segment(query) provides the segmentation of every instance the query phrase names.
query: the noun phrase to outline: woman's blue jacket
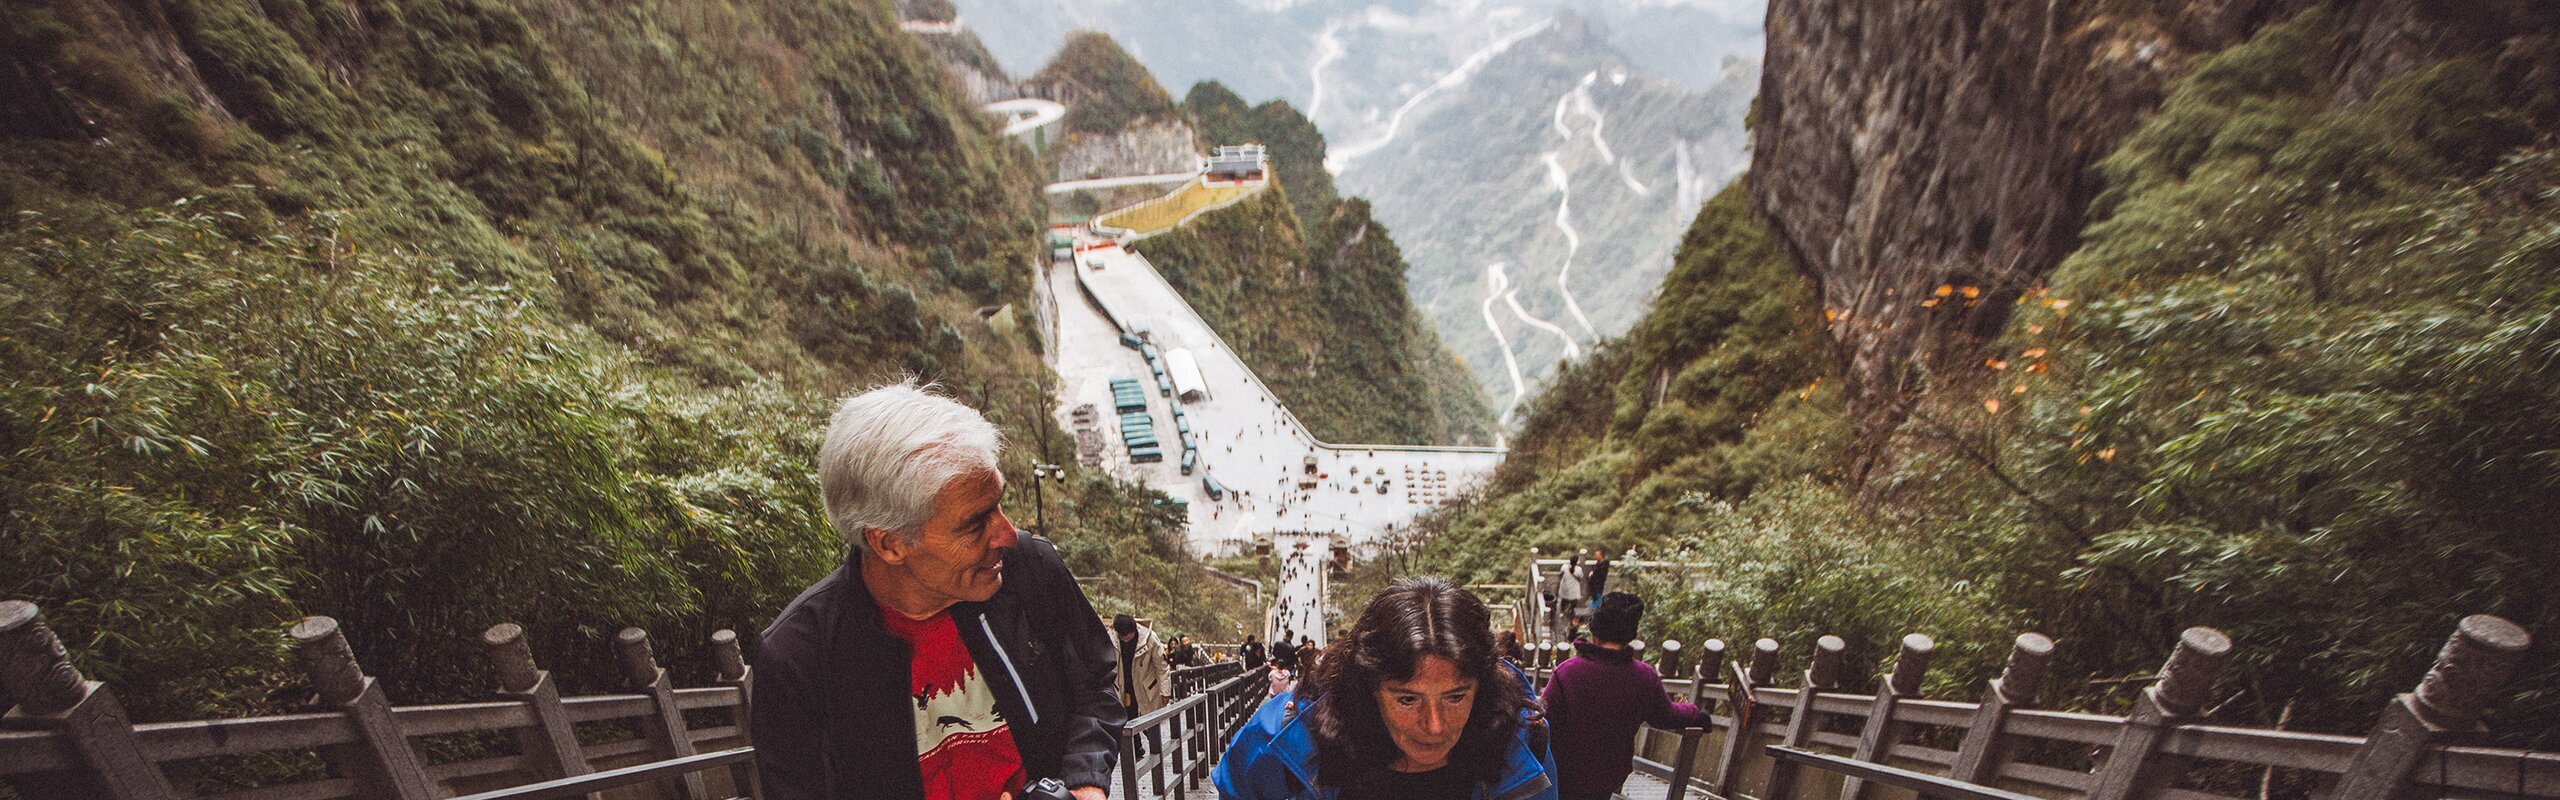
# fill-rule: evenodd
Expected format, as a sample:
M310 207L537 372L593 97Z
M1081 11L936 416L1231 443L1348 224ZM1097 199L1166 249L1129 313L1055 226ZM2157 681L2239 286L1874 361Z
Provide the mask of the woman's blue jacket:
M1296 691L1269 698L1236 734L1211 776L1222 798L1229 800L1335 800L1339 790L1316 781L1316 748L1310 728L1295 705ZM1477 790L1474 800L1557 800L1553 764L1542 735L1532 735L1544 726L1532 710L1524 710L1500 778ZM1534 701L1535 692L1519 669L1506 663L1504 667L1521 680Z

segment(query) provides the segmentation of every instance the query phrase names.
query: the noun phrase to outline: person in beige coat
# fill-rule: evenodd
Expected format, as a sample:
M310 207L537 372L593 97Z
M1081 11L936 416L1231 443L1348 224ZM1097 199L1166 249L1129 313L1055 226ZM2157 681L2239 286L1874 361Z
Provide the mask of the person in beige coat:
M1162 646L1151 630L1137 622L1135 618L1127 614L1119 614L1112 621L1119 649L1121 672L1114 680L1129 719L1163 708L1169 703L1169 680Z

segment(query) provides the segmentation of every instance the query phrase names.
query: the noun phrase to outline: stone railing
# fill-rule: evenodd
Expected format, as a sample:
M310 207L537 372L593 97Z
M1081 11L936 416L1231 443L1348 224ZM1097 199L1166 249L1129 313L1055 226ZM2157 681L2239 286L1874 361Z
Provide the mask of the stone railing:
M1753 644L1747 662L1726 666L1724 643L1713 639L1686 655L1676 640L1645 649L1672 675L1685 655L1693 665L1686 679L1665 680L1666 689L1715 706L1709 727L1673 731L1648 728L1639 734L1638 769L1669 782L1673 798L1693 793L1782 800L1875 798L1888 787L1893 797L2042 798L2217 800L2236 797L2213 780L2190 781L2199 765L2238 765L2258 777L2282 770L2322 799L2381 800L2407 796L2560 798L2560 754L2463 745L2483 731L2479 715L2530 644L2525 630L2496 616L2464 618L2416 690L2391 700L2373 729L2362 737L2206 723L2214 675L2233 653L2233 641L2212 628L2190 628L2125 717L2033 709L2055 643L2038 633L2018 636L2003 673L1977 702L1936 701L1918 696L1935 644L1925 635L1906 636L1890 674L1879 677L1874 693L1852 693L1843 686L1840 638L1821 636L1795 688L1775 687L1780 644L1764 637ZM1530 664L1542 685L1571 649L1561 643L1530 648ZM1936 737L1914 737L1919 729L1935 729Z

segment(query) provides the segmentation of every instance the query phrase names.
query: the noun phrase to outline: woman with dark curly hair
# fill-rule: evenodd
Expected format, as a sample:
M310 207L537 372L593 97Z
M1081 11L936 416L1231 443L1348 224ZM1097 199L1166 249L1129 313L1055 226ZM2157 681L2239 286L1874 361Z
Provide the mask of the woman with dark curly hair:
M1498 656L1486 606L1470 593L1436 577L1398 581L1373 599L1348 634L1333 643L1292 692L1271 698L1238 733L1212 776L1223 798L1245 800L1554 800L1553 770L1527 676Z

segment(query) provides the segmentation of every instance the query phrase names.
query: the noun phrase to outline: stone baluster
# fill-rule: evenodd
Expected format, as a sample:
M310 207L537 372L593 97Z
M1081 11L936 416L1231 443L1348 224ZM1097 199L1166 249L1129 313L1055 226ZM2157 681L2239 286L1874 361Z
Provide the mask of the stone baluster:
M2042 634L2030 632L2018 636L2001 676L1993 681L1976 711L1960 745L1950 771L1950 778L1968 783L1987 784L1997 773L2008 754L2008 740L2001 734L2013 710L2031 706L2054 652L2054 642Z
M1816 708L1820 696L1837 689L1840 666L1846 642L1837 636L1825 635L1818 638L1811 663L1802 676L1801 684L1783 741L1786 747L1803 749L1810 741L1813 733L1819 730L1822 715ZM1764 796L1775 800L1790 798L1799 766L1794 762L1778 761L1772 763L1768 785Z
M731 714L741 744L753 745L751 718L752 700L752 670L745 660L736 631L722 628L711 635L714 659L718 672L717 683L737 688L739 699ZM751 761L733 765L731 771L733 785L747 798L761 798L760 776Z
M1714 701L1707 695L1706 686L1720 678L1727 646L1721 639L1710 638L1700 644L1698 653L1691 669L1692 689L1688 701L1705 708Z
M653 701L655 712L644 726L663 760L695 755L687 724L674 696L671 682L665 670L657 664L646 630L631 626L619 632L617 638L618 651L630 685ZM681 800L704 800L708 794L700 772L687 772L675 784Z
M2156 750L2171 727L2197 718L2209 699L2212 682L2222 665L2228 661L2233 645L2228 636L2215 629L2200 626L2187 629L2153 685L2145 689L2096 772L2096 780L2087 800L2127 800L2138 797L2154 797L2184 771L2189 758L2160 756Z
M1770 685L1774 679L1780 646L1774 639L1762 638L1755 641L1749 664L1749 683L1753 686L1763 686Z
M535 725L514 730L520 752L533 762L535 771L550 780L591 774L592 770L578 742L557 686L549 672L537 666L523 627L514 623L500 623L485 630L481 638L486 654L499 683L498 696L525 703L534 715ZM600 795L588 794L594 800Z
M2438 744L2484 731L2478 720L2491 694L2500 688L2532 642L2526 630L2505 619L2485 614L2463 618L2414 692L2398 695L2389 703L2329 798L2399 797L2422 759ZM2437 759L2445 756L2436 748Z
M1902 699L1917 697L1934 650L1934 641L1926 635L1914 633L1904 636L1893 668L1878 687L1853 757L1863 761L1883 763L1903 737L1907 725L1895 718L1898 704ZM1843 800L1860 800L1868 785L1862 778L1850 777L1844 781L1840 795Z
M1762 638L1755 640L1747 669L1738 664L1728 693L1729 705L1734 709L1732 727L1728 732L1718 759L1718 794L1730 796L1738 791L1744 756L1757 749L1760 719L1764 714L1755 703L1746 701L1756 687L1767 686L1775 671L1779 645L1774 639Z
M389 700L374 678L363 673L336 619L314 615L298 622L289 629L305 671L318 689L320 706L345 715L357 733L356 743L326 751L324 756L355 773L366 789L365 797L398 800L431 800L439 796L393 714Z
M62 735L86 774L66 777L58 783L25 776L11 780L32 800L103 797L112 800L175 800L180 796L137 737L121 704L102 682L85 680L34 604L18 600L0 601L0 684L17 703L0 716L0 727L55 731Z

